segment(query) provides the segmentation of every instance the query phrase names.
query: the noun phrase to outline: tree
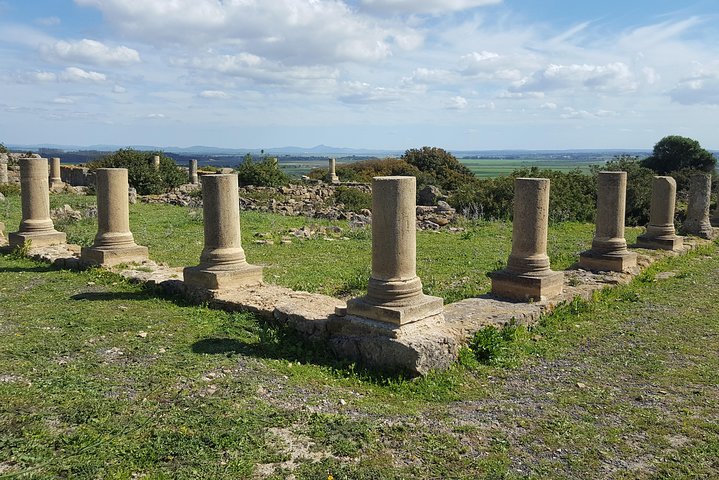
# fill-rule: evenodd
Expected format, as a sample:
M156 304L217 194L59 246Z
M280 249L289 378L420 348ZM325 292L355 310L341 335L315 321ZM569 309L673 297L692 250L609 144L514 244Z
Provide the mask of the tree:
M420 149L409 149L402 155L401 159L414 166L422 172L431 175L434 179L434 183L443 188L449 190L455 190L467 182L472 182L476 179L473 173L464 165L459 162L452 154L441 148L424 146Z
M187 180L187 176L177 165L174 160L164 155L160 152L152 152L138 151L131 148L126 148L117 151L88 165L91 169L102 168L127 168L129 184L136 189L138 193L142 195L163 193L182 184ZM160 155L160 168L156 171L151 164L151 160L154 155Z
M280 169L277 158L266 156L259 162L255 162L249 152L245 157L243 162L237 169L238 179L241 186L249 185L273 187L283 186L289 184L289 177Z
M717 161L713 154L700 146L699 142L693 139L676 135L671 135L663 138L654 146L652 155L641 162L643 166L663 175L678 171L687 169L711 172L715 167Z
M3 143L0 143L0 153L8 153L8 150Z

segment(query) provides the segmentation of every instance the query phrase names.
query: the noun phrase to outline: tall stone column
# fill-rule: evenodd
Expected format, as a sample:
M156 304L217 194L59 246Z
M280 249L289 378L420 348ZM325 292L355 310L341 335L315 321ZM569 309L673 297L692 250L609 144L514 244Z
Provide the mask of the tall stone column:
M653 181L649 223L644 234L639 236L636 244L641 248L664 250L680 250L683 245L683 238L675 234L674 220L676 196L676 182L671 176L654 176Z
M711 185L711 175L700 173L691 176L690 181L689 200L686 219L681 229L682 233L696 236L707 239L713 238L713 231L709 217Z
M542 178L516 178L514 184L514 195L512 249L506 268L491 274L492 284L491 291L492 295L518 301L535 301L548 299L561 293L563 288L564 273L550 270L550 261L547 253L547 244L550 180Z
M23 158L19 159L20 169L22 219L18 232L9 233L9 242L11 247L24 246L29 240L34 248L66 243L66 234L55 230L54 225L50 217L49 198L48 163L47 159L41 158Z
M339 183L339 179L337 175L336 174L336 159L334 158L330 158L328 162L328 173L326 178L327 182L332 183Z
M625 217L627 176L626 172L608 171L603 171L598 173L597 182L597 209L595 225L595 233L591 249L580 254L579 266L584 269L596 271L612 271L623 272L628 271L637 266L637 253L628 251L625 236Z
M122 263L140 263L148 259L148 251L147 247L136 245L129 226L129 195L128 170L123 168L100 168L95 171L98 215L98 230L92 246L81 248L81 260L84 264L93 265L112 266Z
M155 171L159 171L160 167L160 156L156 155L154 155L152 159L152 163L151 164L153 168Z
M197 159L191 159L189 162L189 183L194 185L198 184L198 172L197 174L198 164Z
M374 178L372 184L372 270L367 295L347 301L347 314L368 319L400 326L443 313L443 299L423 294L421 281L416 272L416 177L391 176Z
M50 158L49 187L52 190L62 189L64 186L61 176L61 163L60 158L56 157Z
M200 265L192 267L186 267L183 272L185 284L213 290L260 283L262 279L262 267L248 264L241 243L238 179L237 174L218 174L216 175L204 175L201 182L202 186L204 225L204 239L205 245L200 258Z

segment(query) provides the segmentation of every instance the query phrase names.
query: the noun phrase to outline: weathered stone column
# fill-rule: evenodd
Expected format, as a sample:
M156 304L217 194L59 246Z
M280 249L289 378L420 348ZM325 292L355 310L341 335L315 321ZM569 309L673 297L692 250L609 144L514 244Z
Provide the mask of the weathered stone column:
M61 189L65 186L61 178L61 169L60 167L61 163L60 158L56 157L50 158L49 187L52 190Z
M372 270L367 295L350 300L347 304L347 314L399 326L441 314L443 310L443 299L423 294L421 281L416 272L416 177L388 176L390 177L374 177L372 184Z
M339 183L339 179L337 175L336 174L336 159L334 158L330 158L328 162L328 173L326 179L328 182L333 183Z
M675 234L674 218L676 197L676 182L671 176L654 176L653 180L650 213L650 220L645 233L637 238L637 246L641 248L668 250L680 250L683 245L683 238Z
M713 231L709 217L711 185L711 175L700 173L692 175L690 179L689 200L686 219L681 229L682 233L696 236L707 239L713 238Z
M22 219L18 232L9 233L9 242L11 247L23 246L30 240L33 247L40 247L66 243L66 233L55 231L53 223L50 217L49 198L48 163L47 159L41 158L22 158L19 160L20 168Z
M189 162L189 183L194 185L198 184L198 172L197 174L198 163L196 159L191 159Z
M550 180L542 178L516 178L514 184L514 195L512 249L506 268L491 274L493 295L519 301L540 300L548 299L561 293L563 288L564 273L550 270L550 261L547 253L547 244Z
M154 155L152 159L152 163L151 164L153 168L155 171L159 171L160 167L160 156L156 155Z
M595 232L591 249L580 254L579 266L584 269L596 271L612 271L623 272L628 271L637 266L637 253L628 251L625 236L625 217L627 176L626 172L608 171L603 171L598 173L597 182L597 209L595 225Z
M92 246L81 248L81 261L86 264L108 266L112 266L122 263L140 263L148 259L148 251L147 247L137 245L129 228L129 217L128 170L123 168L100 168L95 171L98 215L98 230Z
M0 153L0 185L3 185L8 183L8 159L6 155L5 158L1 158L2 153L1 155Z
M259 283L262 281L262 267L248 264L241 244L238 178L236 174L218 174L216 175L204 175L201 182L202 186L204 225L204 237L205 245L201 255L199 266L184 268L184 282L190 285L213 290Z
M717 194L717 202L716 207L714 211L710 220L711 225L716 228L719 227L719 191Z

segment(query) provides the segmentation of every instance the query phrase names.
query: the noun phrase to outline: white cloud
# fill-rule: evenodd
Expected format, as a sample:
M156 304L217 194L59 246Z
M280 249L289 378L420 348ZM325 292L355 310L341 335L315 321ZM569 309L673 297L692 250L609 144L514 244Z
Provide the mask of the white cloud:
M445 107L451 110L461 110L465 109L468 105L467 99L461 96L455 96L450 99Z
M672 100L677 103L685 105L719 105L719 75L704 74L690 77L681 80L669 93Z
M113 93L122 94L127 92L127 90L126 88L119 85L114 85L112 91Z
M140 62L140 55L136 50L123 46L112 48L98 41L86 39L76 41L58 41L54 43L42 45L40 49L43 56L49 60L88 64L93 65L127 65Z
M71 97L63 96L54 98L52 102L56 104L73 104L75 103L75 99Z
M77 67L68 67L61 72L58 77L59 81L72 82L82 82L86 81L91 82L102 82L106 80L106 75L95 71L87 71Z
M364 104L381 103L396 102L402 98L402 93L395 89L391 89L383 87L376 87L364 82L346 82L342 87L342 91L339 96L339 100L345 103L356 104Z
M571 107L565 107L562 114L560 114L560 118L565 119L595 119L607 117L613 117L618 115L618 112L602 109L597 110L592 112L582 109L577 110Z
M458 11L490 5L499 4L503 0L396 0L361 0L361 5L370 12L381 14L438 14L447 12Z
M204 90L199 94L201 98L214 99L225 99L229 98L229 96L226 92L218 90Z
M581 88L581 87L602 91L625 92L636 90L639 85L636 77L626 64L622 62L614 62L604 65L578 64L563 65L559 64L552 64L515 83L510 90L516 92L538 92L565 89Z
M166 118L165 114L159 113L149 113L151 114L147 114L145 118L152 119L162 119Z
M542 109L551 110L556 110L558 107L556 103L551 102L547 102L540 105L541 110Z

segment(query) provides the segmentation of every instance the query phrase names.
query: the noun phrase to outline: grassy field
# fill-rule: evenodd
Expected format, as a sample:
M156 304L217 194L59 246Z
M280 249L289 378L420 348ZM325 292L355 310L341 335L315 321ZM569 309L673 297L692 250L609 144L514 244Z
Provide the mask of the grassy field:
M343 297L355 295L365 290L369 278L371 257L371 232L369 228L352 230L345 222L333 222L252 212L242 212L243 245L249 262L266 266L265 279L269 282L297 289ZM418 232L417 260L418 273L422 279L427 293L443 297L448 303L487 292L490 285L487 273L503 267L511 248L511 224L499 222L467 222L463 233ZM203 243L202 211L169 205L152 205L139 203L131 206L131 228L138 243L148 247L152 259L178 267L198 264ZM578 253L590 247L594 225L568 222L550 227L548 252L554 269L565 269L578 259ZM58 221L56 227L68 233L68 242L85 246L91 244L96 233L96 219L91 218L78 221ZM280 243L281 238L294 229L306 226L313 228L339 226L343 233L327 236L319 234L310 239L293 241L290 245ZM19 196L8 196L0 215L10 231L16 229L20 221ZM51 205L54 209L66 203L76 210L82 210L95 203L95 198L69 195L51 195ZM627 229L627 241L634 242L641 229ZM256 244L257 234L274 241L274 245Z
M516 328L481 337L451 370L414 380L373 375L330 358L323 349L304 345L286 332L263 326L251 315L213 311L156 294L103 271L55 271L42 264L4 254L0 262L0 478L227 479L338 479L566 479L589 478L646 479L719 478L719 320L716 306L719 301L719 250L714 244L688 256L661 261L628 286L603 291L592 303L578 302L562 307L531 330ZM426 261L453 244L458 267L482 277L482 266L506 257L509 225L474 225L467 235L420 234L421 269L442 292L454 292L448 266ZM199 255L199 221L178 207L133 206L133 227L141 243L150 244L152 254L183 265ZM250 260L265 254L278 281L287 281L282 269L300 268L302 263L336 272L366 255L367 238L360 232L347 241L309 240L294 246L247 245ZM568 263L575 248L587 242L592 230L584 225L557 226L551 235L565 248L552 254L558 263ZM244 215L246 243L252 240L251 230L277 232L303 219ZM74 240L88 240L92 229L83 222L64 225ZM298 264L279 266L285 246L305 256ZM15 224L15 198L1 212ZM53 196L54 203L71 200Z

